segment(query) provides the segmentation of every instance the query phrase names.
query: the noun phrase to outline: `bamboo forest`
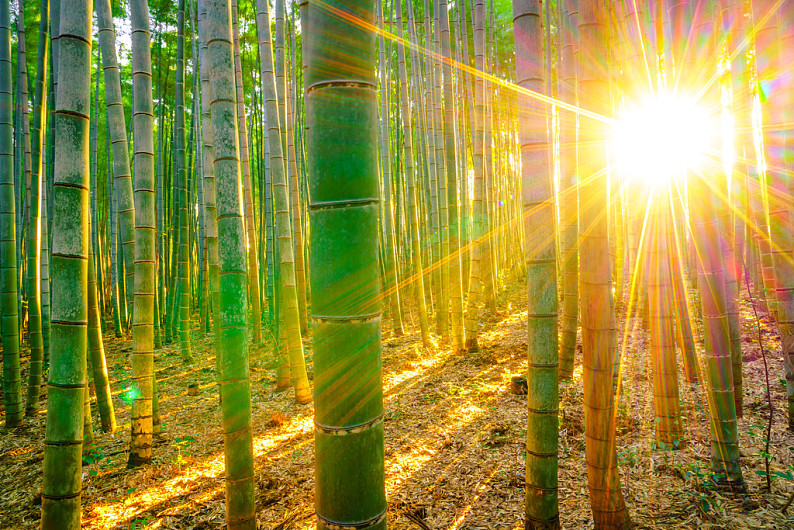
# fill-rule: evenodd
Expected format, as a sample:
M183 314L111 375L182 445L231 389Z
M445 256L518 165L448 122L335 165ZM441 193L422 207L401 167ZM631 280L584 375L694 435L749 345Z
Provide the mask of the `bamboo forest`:
M2 358L0 421L0 529L463 530L554 529L794 529L794 0L0 0L0 310Z

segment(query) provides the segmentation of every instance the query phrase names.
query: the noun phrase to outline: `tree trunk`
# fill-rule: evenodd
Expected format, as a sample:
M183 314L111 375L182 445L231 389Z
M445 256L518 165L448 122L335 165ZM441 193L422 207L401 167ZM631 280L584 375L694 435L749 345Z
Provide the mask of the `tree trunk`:
M522 96L519 108L524 234L526 251L528 302L528 413L526 459L525 529L559 528L557 461L558 457L558 390L557 285L554 201L549 169L548 142L544 104L529 96ZM513 19L516 48L516 65L517 83L521 88L538 93L543 93L542 44L543 40L541 20L542 3L538 0L519 0L513 4Z
M447 0L439 0L441 55L446 59L443 63L444 95L444 127L445 139L448 218L449 250L449 267L449 277L452 349L458 351L465 348L465 338L463 322L463 299L461 269L460 242L460 232L461 222L458 212L457 166L454 109L455 105L452 80L452 70L449 59L453 59L451 49Z
M236 88L238 129L244 196L245 225L248 244L248 276L249 298L251 302L253 339L254 346L258 347L261 342L261 314L260 293L258 271L258 259L255 216L253 209L253 199L252 192L246 122L244 107L243 85L237 24L237 0L232 0L232 7Z
M310 2L309 9L312 31L307 41L308 67L306 79L310 185L311 252L310 261L316 383L315 390L315 502L318 529L348 528L387 529L387 507L384 485L382 371L380 355L380 293L378 277L378 231L377 94L375 74L374 37L369 29L375 22L374 0L365 2L338 1L330 7Z
M93 259L94 249L89 246L89 255L87 289L88 303L88 352L97 400L97 407L99 411L103 432L114 432L116 428L116 421L109 383L100 320L100 313L98 305L97 284L95 269L95 263Z
M236 120L237 102L235 87L231 6L228 0L202 0L202 4L206 3L206 16L207 67L210 73L214 171L218 180L217 197L220 299L220 349L222 356L218 377L220 381L223 416L227 521L229 529L254 529L256 525L251 398L248 360L247 281L245 230L240 206L242 202Z
M296 400L300 403L308 403L311 399L311 393L306 372L299 322L292 239L290 225L288 195L283 146L280 131L281 121L276 109L277 96L273 73L269 18L267 6L257 2L257 21L265 100L269 130L268 139L270 149L276 235L278 242L278 258L280 262L279 288L281 293L280 305L283 316L283 335L285 339L285 346L290 362L290 379L296 393Z
M216 367L220 372L220 317L219 264L216 182L213 163L213 142L211 118L211 90L209 70L207 66L206 15L206 3L201 3L199 16L200 62L203 66L200 70L203 141L202 155L204 159L203 167L204 171L205 218L207 245L209 277L209 285L216 360Z
M424 346L429 348L431 344L425 299L425 294L420 242L416 185L416 175L414 166L413 141L409 103L408 85L406 68L405 47L398 44L398 53L401 100L401 112L403 131L403 141L404 161L409 220L408 221L410 232L412 273L414 284L414 296L419 315L421 333ZM397 1L397 21L398 29L402 31L402 23L401 4Z
M559 375L561 379L571 379L573 372L577 338L579 285L578 269L579 247L577 243L579 222L578 203L578 164L576 144L578 117L572 112L564 109L560 114L560 194L559 198L561 231L560 240L563 293ZM562 76L562 100L569 105L577 105L576 77L577 69L576 60L578 56L575 50L578 44L578 10L579 0L564 0L564 9L567 20L563 25Z
M185 75L184 52L184 0L179 0L178 7L177 44L175 94L175 152L176 158L175 171L176 193L178 197L179 267L180 296L179 301L179 330L180 350L183 361L188 362L192 361L190 333L190 305L191 283L189 248L188 242L189 236L188 222L192 218L189 207L187 180L188 176L185 152L184 101L184 83Z
M14 159L12 148L13 120L12 113L11 60L10 53L11 47L9 2L3 2L0 6L0 331L2 331L3 361L3 383L5 414L5 424L7 428L19 426L23 420L23 407L21 386L18 305L18 294L16 220L16 206L13 165Z
M32 151L32 167L30 193L30 203L27 247L28 325L30 341L30 358L29 379L26 408L26 416L32 416L38 414L44 355L41 312L41 292L40 271L42 216L42 157L44 153L44 131L46 127L46 100L45 88L47 83L48 59L49 16L48 12L49 4L48 0L42 0L41 4L37 68L34 99L32 137L31 141Z
M58 72L70 81L58 87L55 113L56 143L52 269L52 339L53 343L48 390L47 416L44 450L41 529L79 529L81 525L81 492L83 425L83 408L87 390L86 365L87 335L87 290L89 171L89 138L91 37L92 5L89 1L63 0L60 24L60 53Z
M390 151L389 106L389 99L387 95L389 90L390 73L386 63L385 42L382 32L379 36L379 77L381 85L381 128L380 153L384 203L383 208L385 214L382 222L385 228L384 238L385 242L385 258L384 263L386 296L388 300L393 329L395 336L401 336L403 332L403 326L400 308L400 294L397 270L396 244L394 236L393 203L391 195L392 180ZM382 2L378 0L377 13L378 27L383 30Z
M154 380L154 343L153 314L156 279L155 270L155 237L156 223L155 216L153 112L148 0L135 0L130 3L130 19L132 31L132 56L133 90L137 95L134 101L132 123L135 140L134 160L135 174L135 222L134 263L126 263L128 269L134 266L135 288L132 355L132 399L130 453L128 465L132 466L148 463L152 456Z
M580 260L589 265L581 270L581 291L580 304L582 333L586 454L588 481L594 520L597 528L628 528L631 524L622 493L616 459L615 394L613 387L613 365L617 350L616 324L612 296L611 270L609 257L607 206L607 182L603 174L605 125L592 119L583 119L579 145L581 185L580 196L588 198L580 206ZM604 19L607 8L605 2L599 0L580 3L579 32L582 58L578 83L581 107L597 113L608 112L607 35Z
M478 334L479 312L483 290L482 273L485 257L483 244L485 224L484 185L484 150L485 92L484 88L485 66L484 54L485 50L484 20L485 16L484 0L474 0L473 32L475 55L475 68L482 73L474 77L474 102L473 115L474 129L472 133L474 182L473 211L474 215L471 242L470 277L468 306L466 316L466 347L469 352L478 351Z

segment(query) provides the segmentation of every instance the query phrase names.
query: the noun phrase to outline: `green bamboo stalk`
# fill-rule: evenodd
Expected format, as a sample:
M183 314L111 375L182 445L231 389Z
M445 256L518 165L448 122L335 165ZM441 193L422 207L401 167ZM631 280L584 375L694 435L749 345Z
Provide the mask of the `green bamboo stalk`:
M380 354L380 289L378 263L378 229L377 86L375 75L375 37L369 29L375 22L375 6L372 0L332 0L329 4L308 3L312 32L304 45L308 57L306 109L308 128L311 237L310 250L313 334L315 361L315 505L318 529L352 528L381 529L387 528L387 507L384 484L382 373Z
M199 265L199 288L198 288L201 329L202 334L209 331L209 322L210 298L206 294L211 292L209 281L209 265L207 227L207 218L211 216L207 213L206 202L205 180L207 172L212 170L207 165L212 166L211 157L207 157L204 151L204 118L202 109L204 105L200 87L201 73L200 56L198 48L197 3L191 0L189 7L193 36L191 40L193 63L193 112L199 119L194 118L195 128L197 160L196 185L197 191L199 232L198 237ZM212 128L208 121L206 128Z
M469 248L471 233L471 214L469 186L468 180L469 170L468 160L470 152L473 159L473 145L468 140L475 129L473 91L471 77L466 69L460 69L456 72L455 81L456 90L455 107L457 124L459 192L459 241L461 265L462 295L462 300L467 299L470 287L470 277L471 255ZM466 18L466 0L456 2L453 11L455 30L455 51L456 61L460 64L470 67ZM465 314L462 309L461 319L465 332Z
M749 208L745 176L748 171L748 165L743 153L748 134L738 130L750 120L749 112L751 108L746 72L748 63L745 36L746 28L743 3L736 0L722 0L720 4L722 11L722 36L731 61L731 84L732 88L731 113L734 118L734 135L731 142L736 155L729 179L731 187L730 196L733 208L725 212L731 235L727 242L732 254L732 266L729 271L731 277L729 301L730 303L732 360L735 388L734 396L736 404L738 419L743 416L741 329L738 313L738 298L741 288L745 247L745 234L746 226L744 220Z
M416 185L418 189L417 196L417 218L431 221L419 223L419 241L431 242L431 236L434 230L432 208L431 190L429 146L426 113L427 102L422 99L422 68L418 50L419 43L412 3L406 1L406 10L411 62L410 94L414 103L411 119L415 124L414 130L416 139L415 148ZM435 274L432 272L428 274L423 272L421 277L424 284L424 291L427 295L425 303L428 312L432 311L433 301L433 281ZM421 244L420 263L431 264L433 259L430 244ZM433 186L436 197L437 189Z
M17 46L16 62L17 66L15 75L16 95L14 99L13 128L14 132L12 157L14 170L14 179L13 183L15 212L15 238L16 260L14 267L16 276L17 294L16 304L18 316L17 320L19 329L17 333L19 340L23 340L22 333L22 320L24 316L22 309L22 293L24 289L22 273L22 235L24 231L23 216L23 195L22 191L23 181L23 161L24 157L23 148L22 105L22 70L25 64L20 58L23 47ZM20 18L17 13L17 30L20 28ZM17 39L19 43L19 32L17 31Z
M152 452L154 377L154 350L153 312L155 289L155 232L156 228L155 217L153 114L151 64L151 45L148 0L132 0L129 5L132 34L132 56L133 90L137 95L133 103L134 164L135 172L134 190L136 207L135 222L134 263L127 263L127 267L134 268L135 286L135 296L133 321L132 368L132 401L130 453L127 466L146 464L151 460Z
M178 7L176 72L175 93L175 124L174 128L175 140L175 180L178 210L179 250L179 281L180 285L179 308L179 332L180 350L184 363L192 360L190 337L190 297L191 291L189 249L189 234L188 225L190 216L187 180L188 176L185 149L186 145L184 119L184 85L185 75L184 52L184 0L179 0Z
M274 51L274 58L276 94L278 99L278 107L279 123L281 127L280 135L285 168L289 167L287 159L288 154L286 136L286 78L285 71L286 67L285 40L285 0L278 0L274 2L275 16L275 40L272 44Z
M269 132L268 137L272 175L272 185L278 257L280 263L279 270L280 310L283 317L283 325L279 327L284 338L284 344L290 363L290 380L296 392L296 400L300 403L308 403L311 399L311 393L306 372L299 322L292 238L290 224L285 162L279 115L277 111L277 95L273 70L269 18L266 4L257 1L257 22L260 54L262 62L262 73ZM277 9L280 0L276 0Z
M44 133L47 113L45 88L47 84L49 25L49 0L42 0L41 4L36 81L34 98L32 136L31 142L32 150L32 168L30 192L30 205L27 243L28 321L29 337L31 350L30 355L29 376L26 407L26 416L33 416L38 414L44 354L41 311L41 269L42 192L42 160L44 152Z
M474 77L474 102L473 115L474 129L472 135L474 182L473 211L474 215L471 238L472 243L470 265L469 297L465 323L466 341L466 348L468 352L478 351L478 333L479 311L483 291L482 270L485 255L481 240L484 236L484 219L485 215L484 194L484 181L485 91L484 83L485 61L484 57L485 49L484 21L485 15L484 0L474 0L473 32L475 55L475 67L481 74Z
M98 214L98 126L100 113L99 108L100 79L101 57L97 52L94 75L94 89L92 115L90 127L90 138L89 142L90 154L91 181L90 208L89 253L96 269L99 265L98 256L94 249L100 248Z
M100 418L103 432L114 432L116 428L116 421L109 383L100 320L100 313L98 305L97 282L93 257L93 244L89 248L88 278L87 282L88 308L88 356L91 367Z
M252 314L250 323L253 331L253 342L255 348L261 344L261 309L258 270L258 258L256 230L256 223L253 206L253 196L250 169L249 152L245 112L242 73L237 18L237 0L232 0L232 22L233 26L237 111L237 117L239 129L239 141L244 194L245 225L248 244L248 283Z
M115 337L120 338L122 333L120 309L118 295L118 280L117 251L118 247L117 242L118 237L117 233L118 225L116 211L117 213L117 201L112 173L108 173L107 185L110 198L109 202L110 244L111 298L112 313ZM109 121L106 120L106 145L109 145Z
M20 353L19 342L16 227L16 205L13 168L14 160L12 143L13 119L12 115L11 60L10 7L8 2L1 2L0 7L0 329L2 333L3 355L3 384L6 428L12 428L21 425L23 418L23 405L21 393Z
M460 236L461 225L458 209L458 192L457 179L458 163L456 149L455 118L454 110L455 102L453 91L451 59L453 59L450 40L449 18L446 0L439 0L441 54L445 59L443 63L444 111L444 123L447 188L446 186L447 200L449 254L447 258L449 262L449 292L452 346L455 351L465 348L465 336L463 322L463 289L461 273Z
M563 274L563 294L559 376L563 379L570 379L573 373L578 323L578 300L579 296L578 277L578 192L577 151L575 147L577 131L577 116L571 112L562 111L560 115L560 171L561 175L559 204L562 229L560 240ZM562 100L571 105L576 105L576 49L578 38L578 8L579 0L564 0L565 15L567 22L563 24L562 77Z
M195 211L195 221L191 223L192 244L191 249L195 248L193 273L197 279L194 283L195 309L199 312L199 330L202 335L208 330L208 298L206 294L208 290L208 278L204 275L208 273L208 264L206 252L205 219L206 215L204 201L204 167L201 114L200 72L196 13L194 0L190 0L187 7L190 19L190 33L188 37L191 47L192 69L192 78L191 141L191 151L195 153L192 174L192 189L188 196L196 198L190 216L192 220Z
M297 156L294 139L294 118L292 90L286 90L286 119L287 157L289 180L289 189L294 248L296 285L298 305L298 313L300 321L301 330L304 334L308 332L308 323L306 303L306 294L305 253L302 223L302 213L300 193L300 185L298 179Z
M42 175L42 226L40 271L42 321L42 329L44 352L44 370L48 369L49 364L50 342L50 255L52 227L52 193L54 162L54 107L55 103L52 72L51 40L46 43L50 48L50 58L48 65L50 73L47 85L47 128L46 139L44 144L46 153L44 161L45 165Z
M429 0L424 0L424 24L425 28L424 47L430 53L423 53L424 59L425 76L424 112L423 116L424 126L427 142L428 174L430 193L430 228L431 234L429 263L433 264L431 271L432 289L432 299L438 316L438 305L441 295L441 237L439 191L439 178L438 149L436 145L436 130L437 126L435 108L436 110L433 70L435 66L436 60L433 54L434 44L432 29L430 5Z
M481 263L483 267L481 277L484 283L485 303L492 313L496 313L496 289L493 236L494 219L493 194L493 175L494 171L493 142L494 100L493 94L495 93L490 77L485 82L486 103L485 136L484 142L485 146L485 163L484 182L485 188L484 197L486 214L483 219L485 233L482 244L484 245ZM490 21L486 25L486 40L487 52L486 65L491 75L495 74L496 62L493 56L494 40L493 35L495 31L493 8L493 0L490 2Z
M95 448L95 438L93 430L93 426L90 402L90 386L86 384L83 397L83 426L82 430L83 438L82 446L84 451L89 452ZM88 365L87 370L91 368ZM88 376L86 371L86 373L86 379Z
M721 227L718 211L721 192L716 194L701 175L689 175L688 186L693 239L700 265L697 279L702 311L704 338L703 364L706 374L705 384L709 402L711 442L711 464L713 472L724 475L720 482L730 487L743 488L743 479L740 465L729 330L723 257L719 253L719 234ZM706 9L694 10L694 4L686 1L675 1L670 4L670 17L673 22L673 40L681 38L691 22L696 34L702 36L692 48L683 50L680 43L676 58L682 66L683 82L690 82L717 65L710 60L716 53L714 34L713 15ZM724 188L727 193L727 183L724 172L717 171L710 175L719 189ZM715 86L705 92L704 97L713 102L719 101L719 88ZM686 28L678 22L686 20Z
M698 367L692 322L695 315L693 308L693 301L686 289L687 272L686 257L687 251L685 245L684 207L681 191L684 186L682 182L673 186L672 194L673 225L672 232L671 263L673 290L676 339L683 354L686 381L690 384L694 384L699 380Z
M417 178L415 174L412 123L409 102L408 85L406 68L405 47L398 44L398 64L400 80L400 99L402 126L404 132L403 141L404 163L408 209L411 251L411 272L414 285L414 301L418 311L423 345L428 348L432 345L430 337L425 296L424 280L421 253L416 185ZM401 32L403 25L401 2L397 0L397 22L398 28Z
M92 7L90 1L62 0L59 41L60 49L58 71L70 82L61 84L57 89L55 118L56 136L52 270L52 351L48 390L47 417L44 450L41 529L80 529L80 517L84 402L87 390L86 356L87 344L87 266L88 254L89 154L90 76Z
M438 182L439 219L441 247L440 252L441 285L440 290L440 299L437 304L436 315L436 322L442 344L449 341L450 274L449 245L449 226L447 180L447 161L445 133L444 129L445 125L442 90L442 60L436 59L433 66L434 94L435 109L434 114L436 155ZM442 51L441 42L440 3L436 0L434 4L434 48L437 54Z
M216 368L220 368L219 362L221 357L219 348L220 326L219 262L216 183L213 162L213 143L210 102L212 101L209 71L207 67L206 16L206 4L202 3L199 10L199 14L200 64L204 66L200 70L202 125L204 182L205 217L208 259L210 300L213 318L214 341L216 358Z
M167 311L167 306L165 293L167 284L167 239L165 222L164 161L166 154L163 148L163 135L166 128L164 110L165 105L162 94L162 68L158 68L158 83L157 88L158 110L157 128L158 132L157 147L157 194L156 198L157 210L157 285L155 319L160 325L160 333L155 340L160 342L160 347L167 342L168 328L166 321L163 317ZM158 31L158 65L162 65L162 33ZM170 69L165 76L167 82Z
M386 63L385 40L382 33L379 33L379 59L381 92L381 128L380 153L384 203L383 206L385 214L383 221L385 232L384 236L385 246L385 282L389 304L392 327L395 336L401 336L403 332L402 317L400 310L400 293L397 278L397 262L395 249L396 245L394 234L393 203L391 196L392 183L389 134L389 99L387 95L389 84L388 69ZM381 0L377 0L377 19L379 28L383 30L383 21Z
M98 28L98 38L101 52L104 75L105 98L107 111L106 119L110 133L112 145L114 184L118 232L124 256L125 270L124 278L128 310L134 311L134 281L135 223L135 208L133 196L133 182L130 166L126 127L120 81L120 72L117 59L115 30L109 0L97 0L96 5ZM111 219L111 223L115 223L116 219Z
M558 314L554 200L551 180L549 176L548 139L546 128L544 106L532 98L520 98L519 115L524 230L527 270L528 308L528 407L525 509L525 529L559 528L557 463L558 457L558 357L557 318ZM542 34L541 19L542 3L538 0L517 0L513 5L513 22L516 50L516 78L519 87L536 92L544 91L544 73L542 67ZM478 12L483 10L482 2L478 0Z
M18 261L17 265L19 290L18 295L20 309L19 313L20 317L19 323L21 328L28 317L28 285L26 272L27 264L23 258L23 242L30 232L30 212L32 160L28 104L29 104L25 22L25 0L20 0L17 21L17 74L18 78L17 99L20 103L19 112L21 126L20 137L20 170L22 180L18 189L24 189L24 194L20 193L20 197L24 197L24 201L20 205L21 216L19 225L20 229L17 234ZM28 326L28 334L30 334L30 326Z
M220 349L222 356L218 377L220 382L223 413L227 522L229 529L252 529L256 528L254 488L253 444L248 358L247 317L247 286L245 234L240 205L242 201L240 175L236 118L236 99L232 28L232 16L229 0L201 0L206 6L207 67L210 74L212 100L211 105L214 164L215 175L218 180L217 195L220 278Z
M53 139L51 123L52 119L52 107L54 103L54 98L48 98L49 126L48 137L45 144L48 161L42 172L41 203L41 227L42 233L40 239L40 284L41 320L43 351L43 371L49 366L50 344L50 283L49 279L50 261L50 234L49 217L47 205L51 190L52 178L51 180L52 152L49 145ZM49 92L50 97L53 92Z
M118 270L117 269L118 292L117 299L119 303L119 312L121 325L123 333L127 331L130 325L130 307L127 301L126 292L127 292L125 279L126 277L126 270L131 266L126 262L123 250L121 237L117 230L117 259L116 263ZM128 139L128 145L131 144L131 139Z

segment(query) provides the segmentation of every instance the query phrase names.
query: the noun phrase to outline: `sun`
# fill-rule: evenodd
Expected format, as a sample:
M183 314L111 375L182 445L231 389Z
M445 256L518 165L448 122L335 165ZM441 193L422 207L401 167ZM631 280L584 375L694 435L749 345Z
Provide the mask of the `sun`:
M661 94L644 100L638 104L627 108L615 122L612 133L612 149L617 166L627 179L644 181L650 184L657 184L679 176L690 170L696 171L706 163L719 127L707 111L688 98L666 94Z

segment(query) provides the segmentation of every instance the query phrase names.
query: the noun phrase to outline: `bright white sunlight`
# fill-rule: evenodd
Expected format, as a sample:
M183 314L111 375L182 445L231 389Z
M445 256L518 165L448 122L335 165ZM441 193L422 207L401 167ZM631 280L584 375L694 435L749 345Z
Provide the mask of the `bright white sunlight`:
M705 165L714 142L719 133L719 120L714 118L703 106L686 96L662 93L643 99L637 104L629 104L614 124L612 136L613 147L618 167L629 180L640 179L653 184L680 174L687 170L697 170Z

